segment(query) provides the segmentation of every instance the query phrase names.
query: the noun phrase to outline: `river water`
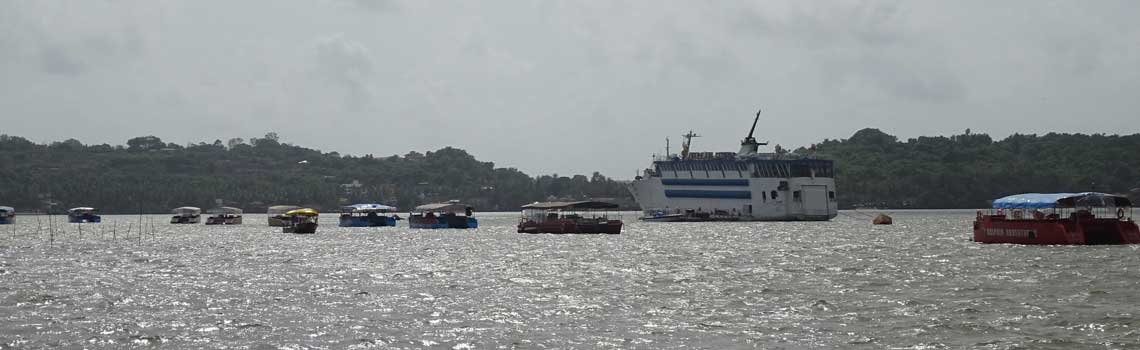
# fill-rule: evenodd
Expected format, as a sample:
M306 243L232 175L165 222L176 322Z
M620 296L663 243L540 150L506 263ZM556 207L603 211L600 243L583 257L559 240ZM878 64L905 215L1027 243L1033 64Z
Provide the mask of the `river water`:
M325 216L317 235L290 235L264 225L264 215L248 215L244 226L168 225L165 216L146 216L147 235L137 236L138 216L107 216L103 224L66 225L50 245L45 222L23 215L17 225L0 226L0 348L115 348L138 347L265 349L353 348L430 349L566 349L589 348L717 349L736 348L896 348L1091 349L1140 348L1140 246L1044 246L984 245L969 241L973 211L896 211L894 226L872 226L869 219L848 211L831 222L673 224L636 222L630 213L622 235L530 235L514 233L515 213L481 214L477 230L411 230L403 227L355 229L335 228L335 216Z

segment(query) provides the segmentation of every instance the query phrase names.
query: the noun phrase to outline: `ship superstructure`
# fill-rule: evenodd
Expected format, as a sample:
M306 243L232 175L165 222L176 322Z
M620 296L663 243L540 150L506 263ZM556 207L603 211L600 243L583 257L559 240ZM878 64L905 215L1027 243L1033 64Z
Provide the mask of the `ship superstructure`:
M773 221L828 220L838 215L833 161L769 153L759 153L759 147L768 144L755 141L754 133L761 112L758 112L748 135L742 142L739 152L691 152L692 139L700 136L690 131L684 135L681 153L655 157L651 168L647 169L629 185L630 191L644 212L643 221Z

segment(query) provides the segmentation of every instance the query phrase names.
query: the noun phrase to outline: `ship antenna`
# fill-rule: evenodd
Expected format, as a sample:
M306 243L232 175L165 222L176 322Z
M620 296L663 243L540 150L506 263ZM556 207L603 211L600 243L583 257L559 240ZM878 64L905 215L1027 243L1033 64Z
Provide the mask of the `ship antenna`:
M762 110L758 108L758 111L754 120L754 122L752 126L748 135L747 139L753 139L755 129L757 125L760 114Z

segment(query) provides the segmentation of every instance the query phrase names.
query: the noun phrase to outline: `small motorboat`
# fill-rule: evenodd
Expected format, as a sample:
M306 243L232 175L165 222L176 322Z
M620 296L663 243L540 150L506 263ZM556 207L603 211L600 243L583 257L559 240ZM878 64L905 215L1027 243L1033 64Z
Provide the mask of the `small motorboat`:
M576 202L538 202L522 206L522 215L517 227L517 233L593 233L620 234L624 223L619 219L610 219L610 211L618 208L618 204L592 201L578 201Z
M428 229L440 229L455 228L459 229L478 228L478 221L473 217L473 208L454 200L446 203L427 204L416 207L414 211L410 213L408 221L411 228Z
M14 207L4 206L0 206L0 224L14 224L16 215Z
M175 214L171 217L170 224L196 224L201 222L201 208L186 206L173 209L171 213Z
M339 222L339 227L372 227L395 226L399 217L392 214L398 209L396 207L379 204L357 204L343 207L342 206Z
M289 211L284 214L288 219L287 225L282 228L282 233L309 234L315 233L318 226L319 213L317 210L309 208L302 208Z
M207 212L212 215L207 218L206 225L238 225L242 224L243 209L232 207L222 207L211 209Z
M277 206L272 206L267 209L268 225L272 227L283 227L288 225L288 218L285 214L290 211L303 208L299 206L287 205L275 205Z
M992 210L978 211L973 226L973 241L983 243L1003 243L1045 245L1079 245L1140 244L1140 230L1132 218L1132 203L1127 197L1093 192L1078 193L1055 193L1047 194L1033 193L1008 196L993 201Z
M97 209L92 207L76 207L68 210L68 223L101 223L101 216L96 215Z

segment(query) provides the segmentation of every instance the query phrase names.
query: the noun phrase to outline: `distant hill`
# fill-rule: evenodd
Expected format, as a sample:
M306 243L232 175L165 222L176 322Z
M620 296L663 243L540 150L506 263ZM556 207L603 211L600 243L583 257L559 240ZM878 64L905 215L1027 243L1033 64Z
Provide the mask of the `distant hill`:
M298 204L333 211L343 204L378 201L408 210L418 204L455 199L474 205L479 210L516 210L520 205L548 198L612 198L629 206L634 203L623 185L600 174L567 176L547 175L532 177L513 168L495 168L493 163L479 161L463 150L449 147L432 152L383 157L342 155L335 152L326 153L281 142L273 132L262 138L242 139L185 145L166 143L153 135L129 139L126 146L86 145L74 139L42 145L17 137L0 134L0 205L12 205L23 211L37 210L48 197L57 204L56 211L77 206L93 206L110 213L162 213L179 206L213 207L217 199L254 213L274 204Z
M546 199L607 198L631 209L635 206L623 183L598 174L566 176L544 175L533 177L512 168L495 168L493 163L479 161L463 150L450 147L431 152L382 157L342 155L335 152L326 153L281 142L273 132L264 137L183 145L171 144L152 136L132 138L124 145L85 145L75 139L39 145L20 137L0 135L0 205L13 205L23 212L43 207L42 202L49 198L58 203L57 210L77 206L94 206L113 213L161 213L178 206L213 207L216 199L254 213L274 204L300 204L332 212L342 204L379 201L406 210L422 203L455 199L473 204L480 210L516 210L519 205ZM817 144L813 156L836 160L838 196L842 208L865 206L895 208L977 208L998 197L1015 193L1096 191L1122 193L1140 197L1140 134L1122 136L1073 134L1013 135L996 142L986 135L969 133L947 137L921 137L904 141L875 129L862 129L846 140L825 140ZM798 148L792 153L807 156L809 148Z
M1137 201L1140 190L1140 134L1122 136L1097 134L1093 135L1050 133L1042 136L1016 134L995 142L986 134L965 133L948 137L922 137L901 141L876 129L862 129L846 140L826 140L816 146L818 156L836 160L837 183L842 207L869 206L899 208L975 208L987 206L988 201L1005 195L1029 192L1064 192L1095 191L1129 194Z

